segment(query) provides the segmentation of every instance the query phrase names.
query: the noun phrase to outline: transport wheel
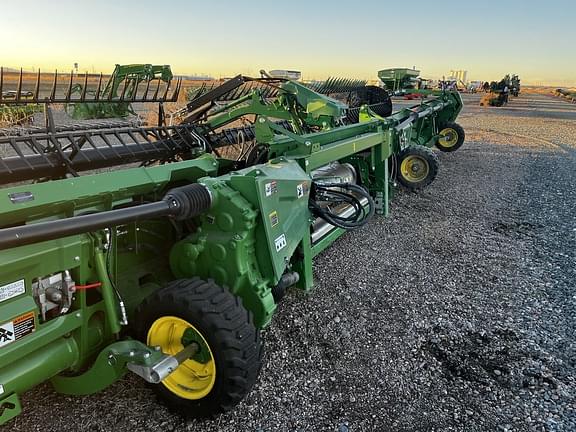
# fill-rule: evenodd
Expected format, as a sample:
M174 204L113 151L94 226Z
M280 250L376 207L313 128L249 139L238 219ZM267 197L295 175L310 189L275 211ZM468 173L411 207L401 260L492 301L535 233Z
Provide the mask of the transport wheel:
M435 179L438 172L439 165L437 157L431 149L422 146L412 145L401 151L397 157L399 169L397 175L397 180L405 187L412 190L419 190L430 184Z
M193 357L187 360L159 384L152 386L162 402L169 408L187 417L211 417L231 409L242 400L254 384L260 370L263 350L259 332L255 327L250 313L243 307L240 298L210 280L206 281L196 278L175 281L148 297L139 307L136 316L139 322L138 336L150 346L159 347L164 354L174 355L194 341L200 348Z
M461 147L464 142L465 138L465 133L463 128L457 123L449 122L444 125L440 130L439 135L440 135L436 143L436 147L440 150L444 152L451 152L456 150Z

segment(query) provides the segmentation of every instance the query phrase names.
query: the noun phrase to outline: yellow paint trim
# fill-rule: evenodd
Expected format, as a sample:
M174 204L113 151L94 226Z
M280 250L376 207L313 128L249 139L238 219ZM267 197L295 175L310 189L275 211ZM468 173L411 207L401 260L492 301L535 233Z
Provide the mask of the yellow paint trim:
M427 160L417 155L409 155L402 159L400 170L403 178L409 182L416 183L424 180L428 176L430 168Z
M440 138L438 138L438 143L443 147L448 148L452 147L457 144L459 138L458 133L455 129L451 128L445 128L439 132Z

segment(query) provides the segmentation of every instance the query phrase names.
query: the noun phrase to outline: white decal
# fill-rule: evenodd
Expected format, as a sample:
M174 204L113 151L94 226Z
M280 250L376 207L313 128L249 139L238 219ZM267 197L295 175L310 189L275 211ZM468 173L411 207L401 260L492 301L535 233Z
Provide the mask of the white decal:
M0 325L0 347L1 347L15 341L16 340L13 322L11 321L4 324Z
M284 234L282 234L282 235L275 239L275 247L277 252L278 252L283 249L287 245L286 238Z
M0 287L0 302L2 302L17 296L25 293L25 283L23 279Z

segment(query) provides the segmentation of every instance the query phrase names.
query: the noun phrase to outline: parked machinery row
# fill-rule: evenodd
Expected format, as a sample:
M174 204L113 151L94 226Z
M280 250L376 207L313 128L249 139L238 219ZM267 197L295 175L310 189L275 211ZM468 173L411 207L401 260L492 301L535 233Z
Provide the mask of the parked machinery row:
M158 126L141 127L91 123L62 128L49 120L44 130L0 138L0 181L3 185L0 206L0 425L21 413L19 394L47 380L61 393L75 395L89 394L102 390L130 371L151 384L165 404L187 416L206 417L231 409L251 390L261 367L262 353L261 329L270 323L278 304L291 286L307 291L313 288L312 259L346 232L365 225L374 215L386 216L396 181L414 190L431 183L439 166L431 147L450 152L462 146L465 132L454 122L463 105L458 92L442 91L416 106L384 116L376 114L367 103L357 107L357 121L350 120L348 105L292 80L237 76L218 87L200 92L174 118L171 127L160 114ZM63 99L53 93L46 98L36 95L37 102L47 103ZM101 103L97 95L80 103ZM131 97L136 100L141 94L136 88Z

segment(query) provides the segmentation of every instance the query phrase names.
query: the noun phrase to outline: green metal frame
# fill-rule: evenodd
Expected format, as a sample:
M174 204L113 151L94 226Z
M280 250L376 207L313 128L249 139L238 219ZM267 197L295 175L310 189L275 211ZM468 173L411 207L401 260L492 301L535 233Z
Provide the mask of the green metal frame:
M105 102L106 99L115 100L121 98L129 101L135 95L138 90L140 83L156 80L168 83L173 77L170 66L166 65L138 64L122 65L116 64L113 72L102 90L98 89L99 94L99 98L105 100L101 102L74 102L66 105L66 112L75 119L91 119L125 117L130 114L135 115L135 113L130 102ZM70 88L70 94L81 94L85 91L81 84L76 84ZM122 89L121 95L117 94L120 88Z
M378 214L387 215L391 184L388 169L388 159L407 144L431 145L437 137L439 124L455 119L462 106L458 93L444 93L412 110L403 110L383 119L363 107L358 124L336 127L343 106L296 83L288 83L284 93L273 103L264 102L257 91L213 113L203 127L213 130L248 114L255 114L257 142L269 148L270 162L234 171L234 163L205 154L193 160L146 168L137 168L4 189L0 203L0 227L73 217L88 212L102 212L121 206L160 200L168 189L190 183L202 183L211 192L212 208L193 220L194 230L186 223L163 218L128 224L123 226L0 251L0 287L23 279L27 292L0 303L0 325L32 311L34 315L34 332L0 348L0 382L3 386L0 396L0 425L20 411L17 395L49 378L58 391L71 394L86 394L100 390L124 374L128 361L147 365L156 358L148 346L133 340L116 341L123 332L122 314L117 295L125 302L129 324L138 319L134 312L145 297L175 278L197 276L214 279L242 298L244 306L252 312L255 324L262 328L269 323L276 308L272 290L286 271L297 271L301 277L297 285L308 292L313 286L312 260L346 231L337 228L313 245L309 229L314 221L308 206L313 170L336 160L352 164L360 175L361 182L375 199ZM76 284L87 285L97 282L99 287L77 291L71 310L41 323L32 293L34 279L68 270ZM32 196L32 201L14 203L7 199L10 194L22 192ZM291 132L275 123L278 118L292 122L295 132Z

